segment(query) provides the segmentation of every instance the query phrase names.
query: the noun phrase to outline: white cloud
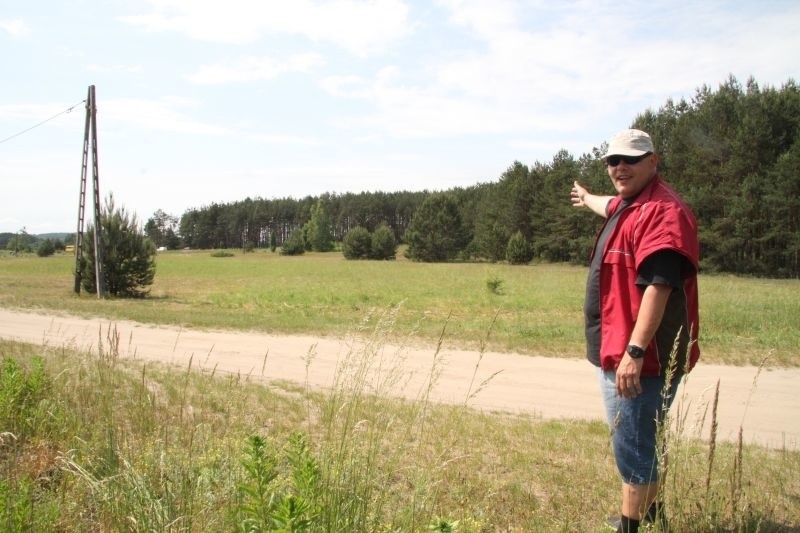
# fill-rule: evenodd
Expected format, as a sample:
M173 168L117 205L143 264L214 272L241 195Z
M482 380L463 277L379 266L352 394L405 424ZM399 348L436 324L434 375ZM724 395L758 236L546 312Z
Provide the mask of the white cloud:
M72 113L83 115L85 107L82 102L69 105L63 103L29 104L0 105L0 121L7 123L4 127L9 129L0 133L0 143L4 143L28 133L30 130L45 131L44 125L49 128L72 129L78 124L83 125L83 120L67 120L63 116Z
M752 42L766 43L776 53L784 39L797 33L787 28L787 16L749 18L713 3L700 6L666 3L653 10L636 10L617 2L525 3L503 0L489 3L475 0L443 0L437 4L448 11L447 26L466 39L443 51L432 49L413 64L378 66L372 75L359 71L333 73L318 82L333 97L360 101L369 107L332 120L341 127L368 128L393 136L405 137L503 133L530 130L559 132L601 122L625 109L662 105L668 96L690 96L698 85L722 81L737 67L770 63ZM126 20L154 31L175 31L199 39L237 43L252 42L270 34L301 35L315 41L333 43L359 55L367 55L408 34L413 28L408 8L397 0L315 2L300 0L287 3L234 0L223 7L215 1L151 0L151 13ZM306 71L322 62L318 55L298 55L283 59L251 56L237 61L205 65L187 78L197 84L239 83L273 78L291 71ZM800 52L794 43L787 50ZM736 73L746 77L757 71Z
M249 136L252 140L267 144L286 144L308 146L316 146L322 144L319 139L312 137L278 134L258 134Z
M116 99L104 101L98 112L102 119L103 127L113 134L130 131L131 126L142 128L146 130L218 137L235 137L241 140L247 140L265 144L308 146L317 146L322 144L321 140L311 135L297 135L277 133L255 133L206 122L193 118L193 113L198 107L198 103L186 98L176 97L164 97L158 100Z
M0 105L0 119L42 120L55 115L55 114L65 110L68 106L63 103L47 103L43 104L22 104Z
M589 151L613 131L627 126L638 112L663 105L667 98L690 98L703 83L714 89L732 73L743 83L752 74L762 87L800 78L799 2L780 0L749 2L654 0L644 8L632 0L442 0L428 3L399 0L149 0L130 3L109 2L90 24L116 36L99 49L82 31L70 31L86 22L74 9L38 19L31 39L28 35L23 1L14 15L0 15L0 39L18 51L6 57L5 105L0 105L0 137L12 135L56 115L75 102L63 101L64 91L87 86L87 74L101 91L98 114L104 191L113 189L121 201L147 215L147 209L161 207L179 214L185 207L255 196L320 194L323 190L438 188L497 177L511 161L549 160L561 147L576 155ZM13 184L0 199L0 211L12 230L33 220L46 220L63 206L70 212L55 229L74 226L72 201L77 183L77 156L84 127L84 105L5 146L24 161L0 166L0 181ZM52 205L25 203L46 189ZM257 83L279 77L281 83Z
M336 75L326 77L320 81L320 86L327 92L333 96L340 98L365 99L369 98L372 94L369 80L363 77L355 75Z
M28 36L30 34L30 30L25 22L21 19L0 19L0 30L15 38L20 38Z
M219 63L211 65L204 65L195 73L186 77L193 83L206 85L215 84L238 83L272 79L289 72L307 72L312 68L322 63L322 57L318 54L307 53L293 55L283 59L275 59L268 57L245 57L229 63Z
M632 10L617 3L574 2L570 5L448 0L439 3L450 11L449 23L470 41L465 46L423 58L418 65L390 66L378 70L371 76L330 76L320 85L333 96L361 99L373 105L373 111L340 119L337 124L344 127L381 129L392 136L448 136L534 132L541 136L590 129L617 119L610 127L624 127L634 118L629 111L661 106L670 97L691 97L698 85L722 83L730 72L744 78L765 70L758 66L774 63L768 55L782 49L792 57L800 55L797 34L788 21L800 18L788 13L750 17L714 4L699 6L667 3L655 14L650 10ZM800 8L792 7L789 12L800 14ZM779 76L787 77L787 73L771 72Z
M185 100L165 99L161 101L132 99L110 99L102 102L97 114L102 116L103 124L110 124L112 129L119 128L124 125L133 125L157 131L165 131L203 135L229 135L234 132L227 128L206 123L196 119L192 118L190 114L184 112L179 108L185 108L190 106Z
M5 231L16 231L24 227L30 233L34 234L52 231L74 231L77 219L78 196L80 181L80 145L75 143L72 151L66 151L61 148L41 150L31 157L25 155L4 157L0 178L4 185L4 193L0 203L2 215L0 226ZM47 206L39 211L31 202L31 198L36 198L36 203Z
M270 34L299 35L315 41L329 42L362 57L384 49L387 45L409 33L408 9L401 0L335 0L322 3L309 0L229 0L225 2L214 0L149 0L153 10L147 14L121 17L123 21L150 31L174 31L198 40L238 44L252 43Z
M143 66L138 64L132 65L122 65L124 64L112 65L90 64L86 67L90 72L103 73L109 73L113 74L120 73L142 73L144 70Z
M439 4L450 10L450 21L455 24L476 31L478 36L491 39L509 29L515 30L517 25L516 6L514 2L506 0L496 0L490 3L472 0L440 0Z

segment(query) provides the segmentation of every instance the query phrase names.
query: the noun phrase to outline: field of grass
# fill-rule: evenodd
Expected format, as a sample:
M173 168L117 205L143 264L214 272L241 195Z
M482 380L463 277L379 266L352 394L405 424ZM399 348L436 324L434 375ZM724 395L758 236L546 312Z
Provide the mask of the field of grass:
M236 251L233 257L213 257L209 251L183 251L158 254L156 279L148 298L137 300L98 299L93 295L73 294L74 257L62 254L50 257L0 255L0 307L46 309L86 316L92 315L154 323L179 324L188 327L237 329L342 336L371 312L403 303L394 328L399 336L413 332L423 342L435 342L449 315L447 343L476 347L499 310L487 349L563 357L583 357L582 303L587 269L575 266L546 264L523 266L477 263L447 264L420 264L401 259L388 262L346 261L340 253L312 254L293 258L262 251L246 254ZM767 366L800 366L800 280L774 280L702 275L700 281L701 313L701 346L704 361L728 364L759 364L768 355Z
M98 299L93 295L72 293L72 257L62 255L49 258L0 256L0 306L208 328L227 328L340 336L359 328L371 341L345 358L333 390L322 393L301 385L259 381L258 376L221 375L195 368L176 369L120 358L113 343L89 353L0 341L0 531L464 531L604 531L605 518L618 512L619 484L609 446L608 429L600 422L556 421L471 410L468 397L461 406L433 405L423 393L414 401L395 400L383 393L392 383L373 381L369 369L383 344L412 333L433 347L447 321L446 343L578 358L583 350L581 307L586 269L562 265L417 264L402 260L391 262L349 262L336 253L288 257L262 252L221 258L204 251L160 254L151 297L139 300ZM703 442L683 436L679 419L663 437L670 459L662 494L672 531L800 532L800 451L721 443L711 434ZM735 364L760 362L769 352L771 364L798 365L799 282L704 276L701 283L705 359ZM437 359L434 355L430 380L435 383ZM487 330L500 309L487 344Z
M608 428L601 422L555 421L470 410L467 397L461 406L433 405L423 393L414 401L393 400L382 392L388 383L371 380L367 371L379 349L385 327L377 324L371 350L349 354L337 384L329 394L288 383L262 383L254 376L220 375L190 367L182 370L120 358L113 345L102 346L93 354L0 341L0 528L4 531L323 531L384 532L605 531L605 519L618 511L619 482L610 452ZM665 441L670 460L662 493L671 531L779 532L800 530L800 452L680 438L680 423Z

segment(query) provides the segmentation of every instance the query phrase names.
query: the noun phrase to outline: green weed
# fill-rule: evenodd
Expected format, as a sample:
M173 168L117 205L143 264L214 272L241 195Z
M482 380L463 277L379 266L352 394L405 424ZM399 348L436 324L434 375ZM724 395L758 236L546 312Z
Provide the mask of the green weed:
M496 276L492 276L486 280L486 286L488 291L493 294L500 295L504 294L503 285L503 280Z
M319 465L312 455L303 435L295 434L290 436L285 453L284 462L288 464L289 474L279 472L280 458L268 445L265 438L255 435L248 438L243 466L246 472L246 480L238 485L240 493L239 516L238 529L242 531L281 531L290 532L311 530L315 526L319 510L314 503L320 499L318 487L319 473Z

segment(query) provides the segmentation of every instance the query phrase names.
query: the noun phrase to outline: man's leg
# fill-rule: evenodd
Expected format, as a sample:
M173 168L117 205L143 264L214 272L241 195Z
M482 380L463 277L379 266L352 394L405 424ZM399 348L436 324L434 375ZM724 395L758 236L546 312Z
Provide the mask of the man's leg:
M666 413L661 410L669 407L676 391L679 380L674 380L665 402L662 396L663 380L657 379L647 379L642 381L645 388L641 396L630 400L616 396L614 372L599 371L601 389L609 423L612 433L612 445L618 468L623 479L622 494L621 524L617 531L637 531L639 522L646 517L658 495L659 484L658 480L657 433L658 423L662 422ZM651 522L654 517L648 516Z
M638 533L640 525L644 522L647 511L657 495L659 486L658 483L648 484L642 485L623 483L622 490L622 512L616 528L617 533Z
M622 515L641 521L643 520L647 511L655 500L658 494L659 484L655 483L646 485L640 485L623 483L622 488Z

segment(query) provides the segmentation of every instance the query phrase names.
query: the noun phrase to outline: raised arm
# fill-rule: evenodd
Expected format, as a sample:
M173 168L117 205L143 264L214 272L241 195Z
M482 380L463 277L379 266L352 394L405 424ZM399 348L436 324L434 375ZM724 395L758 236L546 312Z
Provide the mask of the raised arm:
M606 210L608 203L614 197L610 196L604 196L594 195L590 193L575 180L571 193L571 200L574 207L586 207L598 215L606 219Z

